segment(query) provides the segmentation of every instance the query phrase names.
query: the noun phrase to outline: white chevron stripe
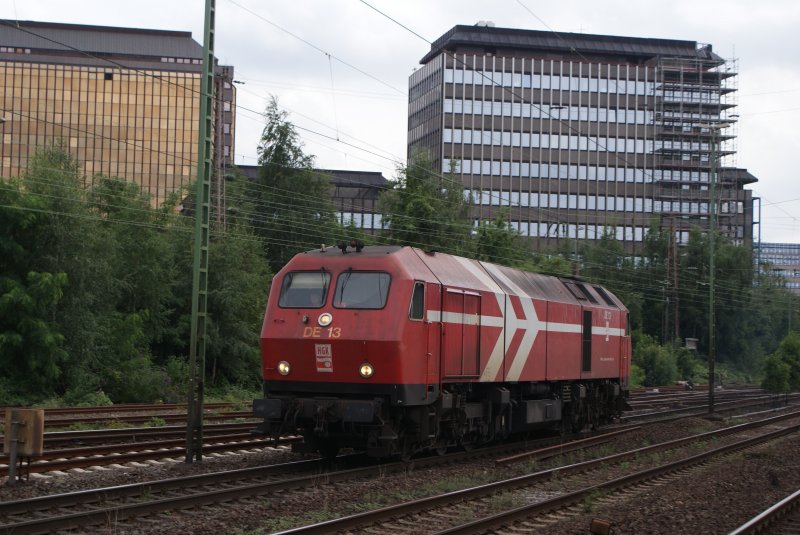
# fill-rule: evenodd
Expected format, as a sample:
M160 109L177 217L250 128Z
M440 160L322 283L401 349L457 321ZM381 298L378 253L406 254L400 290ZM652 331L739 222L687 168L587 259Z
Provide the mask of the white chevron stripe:
M512 306L510 311L514 315L513 320L510 313L506 317L506 330L511 333L516 333L517 329L524 329L524 335L519 347L513 356L508 354L508 349L513 335L507 337L505 347L507 356L511 357L511 364L506 373L506 380L517 381L521 375L539 331L547 326L539 320L532 300L523 296L527 294L500 271L496 266L489 264L484 264L485 268L510 288L520 299L527 320L518 318Z
M493 381L496 377L503 364L507 341L506 339L505 312L506 300L505 291L488 275L481 269L477 262L463 258L457 258L460 264L483 284L487 287L493 290L494 296L497 301L501 316L481 316L482 325L487 325L501 328L501 331L485 366L480 378L481 381ZM491 323L487 322L483 323L484 319L491 319Z
M505 284L511 291L519 297L526 319L519 319L509 303L510 314L506 314L506 293L494 280L478 267L477 262L462 258L455 259L483 284L492 289L500 311L501 316L493 316L435 311L428 311L428 321L492 327L501 327L501 332L480 378L481 381L493 381L501 368L514 334L519 328L525 332L519 347L514 355L507 355L512 362L506 374L506 380L518 381L530 354L539 331L581 334L583 329L581 324L546 322L539 321L532 299L526 296L526 292L506 276L494 264L480 263L483 268ZM624 329L594 326L591 334L605 336L624 336ZM512 335L506 336L507 331Z

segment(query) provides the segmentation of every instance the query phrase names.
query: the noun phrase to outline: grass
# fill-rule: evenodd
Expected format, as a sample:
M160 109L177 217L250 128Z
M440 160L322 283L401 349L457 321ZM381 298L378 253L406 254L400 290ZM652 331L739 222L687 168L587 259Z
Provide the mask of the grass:
M166 419L157 416L153 416L150 420L144 423L144 427L163 427L167 425Z
M117 420L112 420L105 422L102 421L98 422L77 422L72 424L67 427L68 432L69 431L102 430L103 429L125 429L133 427L131 424Z
M517 497L512 493L495 493L490 500L490 510L503 511L513 509L521 505L521 504Z
M605 492L598 490L594 490L585 497L582 503L582 508L584 513L591 513L596 509L598 505L598 501L604 497Z
M275 517L265 520L261 527L257 530L245 532L236 532L239 533L270 533L307 525L317 524L334 518L338 518L339 514L329 511L326 502L319 508L315 508L302 514L286 516Z

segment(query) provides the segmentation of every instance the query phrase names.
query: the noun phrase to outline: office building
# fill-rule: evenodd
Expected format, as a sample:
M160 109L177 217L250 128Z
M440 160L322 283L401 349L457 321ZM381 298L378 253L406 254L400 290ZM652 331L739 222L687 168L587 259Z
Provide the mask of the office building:
M376 234L383 228L382 217L377 205L381 192L392 188L389 182L380 172L315 169L315 172L326 175L331 186L331 199L339 223L345 226L352 225L369 234ZM237 169L247 178L254 180L258 179L259 166L238 166Z
M456 26L435 41L409 80L408 155L427 150L441 173L449 173L473 196L476 220L494 218L500 209L506 210L512 227L534 240L537 248L554 247L563 239L596 239L609 232L624 244L626 252L636 253L651 225L670 230L678 243L686 243L691 228L709 229L710 202L715 199L719 230L737 244L752 244L752 193L743 187L757 180L747 170L734 168L736 67L713 52L711 46L690 41L547 32L500 28L485 24L473 26Z
M800 296L800 243L765 243L763 242L754 244L754 258L762 271L779 277L784 280L785 287L794 293Z
M196 179L203 47L193 40L190 32L0 20L0 113L3 119L0 149L0 174L5 178L20 175L37 149L60 141L76 159L87 179L97 173L120 177L139 184L156 204ZM232 67L216 65L215 69L214 144L216 172L212 192L218 202L222 196L224 168L233 159L235 96Z

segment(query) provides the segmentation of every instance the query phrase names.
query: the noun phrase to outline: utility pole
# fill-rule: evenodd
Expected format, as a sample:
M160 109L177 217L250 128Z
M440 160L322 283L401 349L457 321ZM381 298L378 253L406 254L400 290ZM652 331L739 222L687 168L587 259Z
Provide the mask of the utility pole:
M186 440L186 462L202 461L205 365L207 309L208 261L210 210L210 178L212 167L212 102L214 90L213 70L214 62L214 0L205 0L204 53L202 75L200 82L200 105L197 180L195 200L195 226L190 351L190 377Z
M679 254L677 248L677 241L673 236L671 240L672 272L673 277L672 292L672 301L674 313L674 331L673 340L678 340L680 337L680 317L679 294L679 278L678 274L679 264Z
M715 308L714 304L715 276L715 243L716 221L716 204L715 185L717 161L715 142L716 129L719 125L711 125L710 150L709 195L709 229L708 234L709 256L709 332L708 365L709 380L708 391L708 406L709 414L714 414L715 372Z

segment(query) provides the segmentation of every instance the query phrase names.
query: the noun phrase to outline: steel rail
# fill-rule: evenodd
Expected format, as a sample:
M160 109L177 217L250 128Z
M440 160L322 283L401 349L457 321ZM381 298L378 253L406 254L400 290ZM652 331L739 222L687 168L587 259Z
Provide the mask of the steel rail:
M707 407L699 406L697 407L689 407L659 411L654 411L636 414L631 414L631 411L621 417L621 421L625 422L630 421L645 421L663 416L678 415L690 416L695 415L702 415L708 412ZM755 402L751 401L731 401L715 403L715 410L718 412L725 412L735 410L768 405L772 405L778 402L783 403L790 398L793 401L800 397L800 394L793 394L788 397L782 396L774 396L764 400Z
M53 450L48 451L25 467L27 473L41 473L114 464L121 464L135 461L160 460L185 456L185 439L174 439L172 440L132 443ZM220 452L289 444L300 441L301 437L289 437L280 439L277 444L273 438L254 437L248 433L232 435L219 435L205 437L204 450L211 452ZM9 466L0 465L0 477L8 476ZM8 457L0 459L8 462Z
M169 411L186 410L188 404L184 403L133 403L126 404L95 406L53 407L28 407L31 408L39 408L45 412L45 415L54 414L80 414L126 412L151 411ZM233 407L235 404L231 402L214 402L205 404L206 409L218 410ZM5 409L10 408L20 408L9 406L0 406L0 421L4 420Z
M490 457L521 448L520 444L482 448L469 452L460 452L440 457L432 457L414 460L410 463L396 462L327 473L319 473L323 463L317 460L222 472L157 481L43 497L0 504L0 516L36 511L42 511L91 503L93 510L0 525L0 533L28 534L45 533L58 529L63 529L121 521L140 516L171 510L177 510L212 504L284 490L367 477L377 474L398 473L422 467L461 462L483 457ZM260 482L206 492L196 492L198 486L230 484L243 479L259 479L283 467L291 467L296 472L299 466L316 472L309 476L292 478L275 482ZM111 507L103 507L101 503L113 500L129 500L133 497L144 495L150 496L166 490L175 491L183 489L190 485L195 492L188 495L151 500L146 503L128 503ZM340 462L348 462L352 459L364 459L360 454L336 458ZM553 442L549 439L536 442Z
M603 483L565 494L555 498L524 506L448 529L437 532L433 535L469 535L475 533L481 533L525 519L537 514L556 510L576 504L597 492L612 491L638 484L706 462L714 457L723 456L777 439L800 430L800 423L789 427L740 441L695 455L682 460L638 472Z
M768 533L772 527L781 523L790 515L800 512L800 490L780 501L751 519L744 524L729 533L729 535L747 535L761 533Z
M157 414L127 415L102 416L78 418L57 418L45 419L45 425L49 427L61 427L76 424L95 424L113 421L142 423L150 421L155 418L170 422L185 422L187 417L186 414L170 414L161 413ZM255 420L251 411L234 411L224 412L205 413L202 419L207 420L246 419Z
M800 417L800 411L758 421L746 423L718 430L673 440L571 465L550 469L470 488L402 503L371 511L327 521L312 525L295 528L279 532L273 535L325 535L336 532L350 530L405 515L416 514L423 510L448 505L453 503L476 499L502 491L524 487L556 477L568 476L585 472L608 463L621 461L657 451L675 448L689 443L727 435L768 425L784 420ZM790 429L800 428L800 424Z
M143 439L150 440L154 437L182 436L185 432L185 426L160 426L156 427L140 427L69 431L50 431L44 433L44 439L45 449L50 444L63 444L67 443L78 444L85 444L91 442L101 442L106 443L110 441L123 439L133 442ZM205 427L207 433L218 434L249 430L254 429L252 421L242 423L232 423L210 424Z

